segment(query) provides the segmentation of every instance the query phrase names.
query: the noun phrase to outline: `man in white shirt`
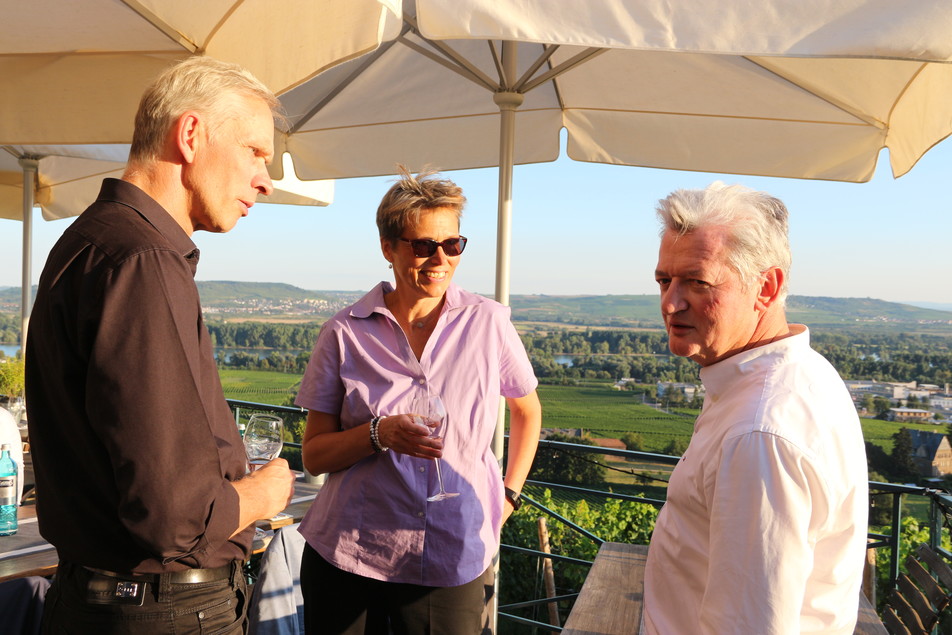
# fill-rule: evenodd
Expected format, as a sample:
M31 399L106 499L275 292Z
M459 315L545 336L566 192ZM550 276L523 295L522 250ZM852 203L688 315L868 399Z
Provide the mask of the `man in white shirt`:
M658 518L648 553L645 588L644 633L652 634L764 635L786 633L851 634L855 626L867 535L868 479L863 437L856 411L841 379L831 365L809 346L809 330L803 325L787 323L784 306L790 262L786 207L777 198L743 187L715 183L704 190L678 190L659 203L658 212L663 228L656 278L660 287L662 312L672 353L698 361L706 398L691 441L670 479L667 501Z

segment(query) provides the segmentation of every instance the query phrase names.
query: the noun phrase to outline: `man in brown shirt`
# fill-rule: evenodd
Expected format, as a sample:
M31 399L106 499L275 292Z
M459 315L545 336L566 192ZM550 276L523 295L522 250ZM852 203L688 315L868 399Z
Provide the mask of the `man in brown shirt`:
M247 594L240 566L249 557L255 519L273 516L287 505L295 478L282 458L246 476L243 444L223 395L194 279L199 253L189 236L196 230L228 232L261 195L273 190L265 167L273 156L273 118L279 103L253 76L232 65L196 56L164 72L146 92L140 104L128 167L121 180L105 179L99 198L68 228L52 250L40 280L26 353L29 425L37 488L37 510L41 534L57 548L61 563L47 599L43 632L154 633L243 632Z

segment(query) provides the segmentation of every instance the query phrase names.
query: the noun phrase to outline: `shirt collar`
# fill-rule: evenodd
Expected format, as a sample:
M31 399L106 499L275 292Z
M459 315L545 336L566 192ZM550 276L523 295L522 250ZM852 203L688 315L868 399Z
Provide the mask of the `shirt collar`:
M394 290L392 284L386 281L382 281L351 307L350 316L357 318L367 318L376 313L393 317L384 300L384 295ZM454 282L447 287L444 297L445 298L443 312L448 313L479 302L478 297L471 297L463 292Z
M785 362L802 351L810 349L809 329L805 325L791 324L790 329L793 335L762 346L758 346L738 353L700 370L700 379L709 395L716 398L721 394L732 389L737 378L741 376L759 371L768 366Z
M196 270L200 254L199 250L188 235L174 219L170 213L151 197L132 183L118 179L108 178L103 180L98 200L112 202L124 205L134 210L145 220L154 227L189 264L194 275Z

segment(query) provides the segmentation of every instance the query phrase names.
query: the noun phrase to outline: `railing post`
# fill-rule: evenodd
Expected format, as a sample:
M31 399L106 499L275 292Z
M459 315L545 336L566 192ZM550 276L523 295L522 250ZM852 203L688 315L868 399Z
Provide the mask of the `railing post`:
M941 530L942 524L939 518L939 509L934 496L930 496L929 527L929 545L935 552L941 545Z
M898 492L893 492L892 527L890 541L891 545L890 564L890 580L893 584L898 579L899 573L901 526L901 511L902 493Z

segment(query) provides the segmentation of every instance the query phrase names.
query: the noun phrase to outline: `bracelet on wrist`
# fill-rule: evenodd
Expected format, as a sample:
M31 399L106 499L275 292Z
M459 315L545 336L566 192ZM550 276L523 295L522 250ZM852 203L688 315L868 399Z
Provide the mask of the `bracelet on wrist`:
M375 453L382 453L388 451L389 448L381 444L379 436L379 424L383 417L381 416L375 416L370 423L370 439L372 448Z

